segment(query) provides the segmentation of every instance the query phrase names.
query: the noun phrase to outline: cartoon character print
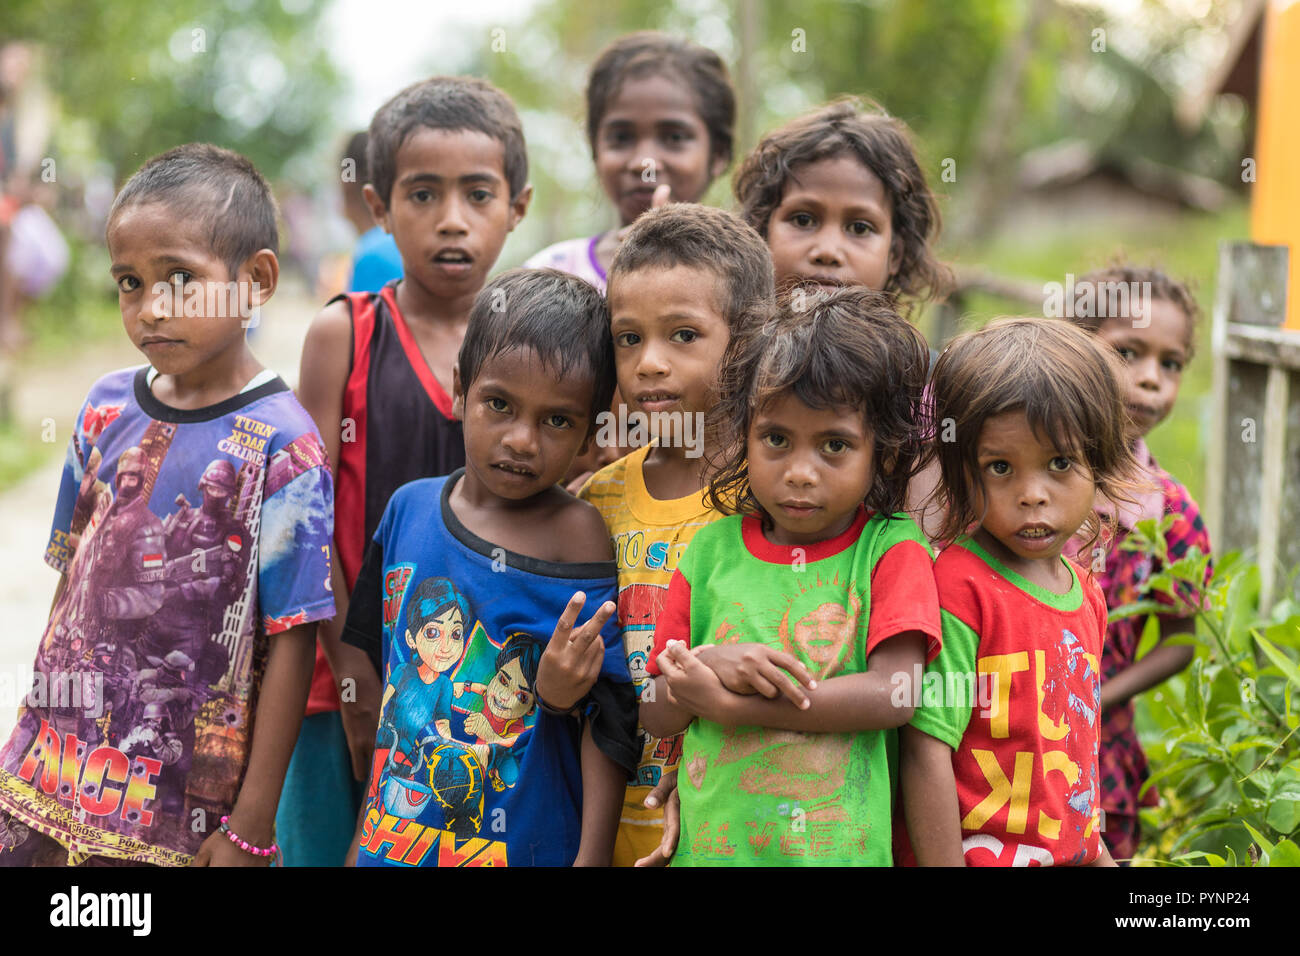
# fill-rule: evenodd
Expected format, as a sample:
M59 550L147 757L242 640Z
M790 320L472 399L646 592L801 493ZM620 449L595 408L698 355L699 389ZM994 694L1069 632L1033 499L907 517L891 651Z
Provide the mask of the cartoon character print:
M1063 720L1072 732L1089 727L1088 738L1098 740L1096 726L1100 707L1100 682L1098 673L1087 658L1081 640L1068 629L1064 629L1059 643L1054 646L1044 674L1042 712L1058 724ZM1081 774L1067 796L1067 802L1077 815L1074 826L1081 844L1096 813L1100 795L1095 752L1082 760L1088 772ZM1072 862L1082 862L1086 851L1081 847Z
M435 792L436 762L447 756L442 745L450 741L452 683L448 675L464 654L472 612L468 599L446 578L426 578L414 588L407 609L407 624L403 638L411 657L391 670L381 705L381 715L376 747L376 763L383 766L383 774L376 776L376 791L382 782L382 803L390 814L412 820L424 811ZM451 801L450 794L461 791L460 778L445 781L453 810L460 800Z
M488 637L468 600L448 578L426 578L416 585L408 602L403 640L412 657L392 670L382 705L376 764L382 768L369 798L382 804L384 812L403 819L418 819L434 804L442 810L442 826L464 840L476 835L483 824L486 782L498 793L514 785L520 773L514 746L532 724L536 700L534 688L543 642L526 633L513 633L500 648ZM459 734L452 717L461 716Z
M526 720L534 712L536 699L534 688L543 648L541 642L526 633L520 632L511 635L496 657L496 673L488 684L465 682L456 685L456 696L461 697L468 691L483 697L483 709L466 714L463 725L466 734L477 737L472 748L487 770L488 780L497 792L513 786L518 777L518 763L510 749L527 728Z

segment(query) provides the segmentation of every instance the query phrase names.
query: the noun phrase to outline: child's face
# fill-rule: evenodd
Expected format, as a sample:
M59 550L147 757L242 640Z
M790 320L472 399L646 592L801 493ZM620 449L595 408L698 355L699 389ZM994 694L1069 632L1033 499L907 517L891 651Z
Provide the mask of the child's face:
M464 647L464 620L459 608L452 606L440 615L426 622L414 636L407 632L407 642L419 660L435 672L444 673L459 659Z
M483 285L507 237L526 212L532 189L528 186L512 201L504 169L505 147L500 141L477 130L448 130L423 127L413 132L396 152L394 182L388 204L367 184L365 194L374 216L394 238L402 255L404 274L436 298L455 298L474 295Z
M276 277L265 270L275 265L275 255L266 249L254 255L232 276L226 264L211 249L203 222L177 214L171 206L156 202L124 207L108 226L107 241L125 329L132 342L161 374L180 378L231 364L244 350L245 327L254 307L265 301L274 290Z
M1116 349L1123 361L1123 385L1125 405L1129 415L1127 433L1130 440L1142 437L1167 417L1177 397L1183 369L1188 361L1188 318L1181 308L1172 302L1157 299L1150 302L1149 324L1138 328L1131 320L1113 319L1104 321L1098 331L1098 337Z
M531 688L524 676L519 659L514 659L495 674L488 686L485 697L488 705L493 714L500 718L511 718L524 716L532 709L534 698Z
M731 331L721 308L724 296L722 279L710 270L680 265L669 268L647 268L617 275L610 284L608 293L619 390L630 411L639 411L650 416L660 413L680 415L705 414L713 402L713 388Z
M983 515L979 540L1001 560L1013 568L1039 562L1056 562L1065 544L1093 510L1095 486L1088 466L1056 448L1046 437L1033 431L1023 411L1013 411L992 417L985 422L976 447L980 486L975 497L975 510Z
M455 414L464 422L467 473L496 497L516 501L527 499L552 487L563 478L574 458L586 448L591 420L594 375L574 372L561 379L530 349L515 349L492 356L482 363L467 393L461 384L459 367L454 369Z
M883 290L894 270L892 222L892 204L881 180L853 156L837 156L812 162L797 168L788 182L781 201L770 217L767 233L778 287L793 280L819 284L829 289L844 285L860 285L875 290Z
M874 436L859 411L841 406L814 410L792 393L782 393L756 411L747 438L749 481L755 497L774 523L769 538L775 543L789 545L814 543L832 538L848 528L871 486L874 472Z
M696 202L702 197L712 179L724 171L726 160L712 157L708 129L700 116L693 90L681 80L661 75L648 75L627 79L609 102L596 130L595 163L600 184L617 209L622 225L628 225L649 208L656 185L668 183L673 201Z

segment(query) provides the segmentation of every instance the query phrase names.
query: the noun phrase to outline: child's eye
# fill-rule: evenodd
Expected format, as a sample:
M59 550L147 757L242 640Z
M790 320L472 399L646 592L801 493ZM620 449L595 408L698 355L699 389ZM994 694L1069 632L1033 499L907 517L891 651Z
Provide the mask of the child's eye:
M177 270L170 274L169 279L170 284L183 286L189 283L193 278L193 274L183 270Z
M863 236L876 231L870 222L859 220L849 224L848 229L854 236Z
M1120 346L1116 348L1117 353L1126 361L1131 361L1135 359L1137 355L1136 351L1131 348L1123 346Z
M616 345L623 347L629 347L634 346L640 343L641 339L638 334L631 332L624 332L618 334L615 339Z
M433 197L433 193L430 189L415 189L410 194L410 198L417 203L425 203L431 201Z
M1072 463L1069 458L1062 456L1055 456L1049 463L1050 470L1058 472L1064 472L1070 470Z
M805 212L797 212L790 217L789 221L798 228L811 228L815 223L814 218L809 214Z
M509 406L506 401L498 397L490 397L484 400L484 404L494 411L501 413L505 413L509 411Z
M117 280L117 285L120 291L124 293L129 293L137 290L140 286L140 281L133 276L126 275L121 277Z
M788 439L784 435L777 433L767 433L760 438L762 442L769 447L776 449L782 449L788 447Z
M688 141L690 137L684 132L680 130L673 130L665 133L662 138L667 145L676 146L682 145Z
M698 338L698 334L694 330L688 329L680 329L673 333L670 340L682 344L688 344L694 341Z
M573 427L570 419L563 415L559 414L554 414L547 417L545 421L546 424L559 429L567 429Z
M1009 474L1011 470L1009 463L1003 460L999 460L988 463L985 467L986 471L995 476L1001 477Z
M627 145L632 139L631 134L627 131L622 129L608 130L603 140L607 146L614 147L619 147Z
M832 455L839 455L848 451L850 447L849 443L843 439L835 438L827 440L822 447L826 452Z
M1184 365L1182 361L1175 359L1165 359L1162 363L1163 367L1172 373L1179 374L1183 371Z
M484 188L477 188L470 192L469 197L473 202L480 203L484 203L489 201L493 198L493 194L488 190Z

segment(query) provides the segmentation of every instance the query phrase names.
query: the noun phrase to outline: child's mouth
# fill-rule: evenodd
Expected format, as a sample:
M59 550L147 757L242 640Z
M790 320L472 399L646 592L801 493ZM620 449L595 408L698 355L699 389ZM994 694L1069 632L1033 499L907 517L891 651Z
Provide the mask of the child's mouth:
M537 476L535 472L522 466L509 463L497 463L492 466L493 468L511 475L526 478L533 478Z

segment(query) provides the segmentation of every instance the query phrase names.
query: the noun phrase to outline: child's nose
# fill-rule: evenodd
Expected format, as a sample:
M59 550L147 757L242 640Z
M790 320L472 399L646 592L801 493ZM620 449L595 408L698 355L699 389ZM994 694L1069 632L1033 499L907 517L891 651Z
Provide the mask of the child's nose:
M841 265L843 260L843 254L839 241L838 230L824 225L814 236L814 243L810 252L811 261L818 265L837 266Z
M505 448L515 455L524 456L530 456L536 453L537 449L536 431L530 426L524 423L517 423L506 432L502 442Z
M1041 480L1034 478L1029 478L1021 484L1019 490L1019 496L1022 504L1028 506L1036 506L1046 504L1048 500L1046 484Z
M644 345L640 351L636 370L638 375L645 376L654 376L667 374L670 368L661 348L656 344L651 342Z
M786 484L796 487L809 487L816 484L817 473L810 460L806 456L796 455L791 457L787 464L785 478Z
M459 197L453 195L448 197L442 205L442 215L439 222L438 228L439 234L468 234L468 227L465 212L465 205Z

